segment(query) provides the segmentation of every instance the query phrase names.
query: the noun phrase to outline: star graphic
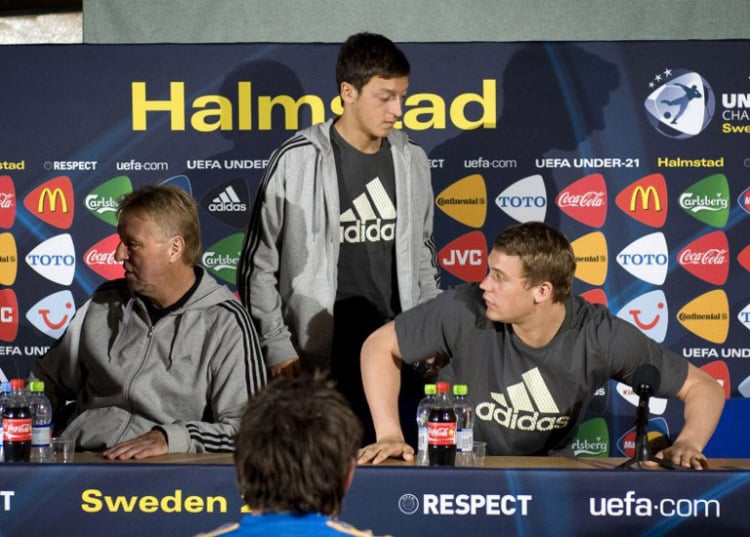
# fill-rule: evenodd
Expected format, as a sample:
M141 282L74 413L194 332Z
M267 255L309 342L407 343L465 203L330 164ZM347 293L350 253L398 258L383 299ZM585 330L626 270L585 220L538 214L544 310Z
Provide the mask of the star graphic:
M672 74L672 70L668 68L665 68L664 73L663 73L665 77L670 77Z

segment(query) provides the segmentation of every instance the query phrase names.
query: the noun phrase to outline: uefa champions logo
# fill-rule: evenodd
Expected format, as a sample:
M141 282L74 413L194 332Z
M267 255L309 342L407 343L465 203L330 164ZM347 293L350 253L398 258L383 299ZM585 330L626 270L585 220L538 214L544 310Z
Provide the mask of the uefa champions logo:
M654 128L663 135L675 139L686 139L699 134L706 129L713 117L715 110L715 95L710 85L699 73L683 69L666 69L661 73L657 74L648 86L654 90L648 96L644 103L649 121Z
M413 494L408 493L401 496L398 501L398 507L401 512L406 515L413 515L418 511L419 507L419 499Z

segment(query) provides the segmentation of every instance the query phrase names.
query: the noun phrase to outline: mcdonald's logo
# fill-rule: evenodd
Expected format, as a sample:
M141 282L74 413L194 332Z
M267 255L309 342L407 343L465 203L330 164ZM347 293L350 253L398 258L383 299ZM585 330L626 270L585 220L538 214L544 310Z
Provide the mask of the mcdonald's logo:
M44 222L57 228L67 229L71 227L74 215L74 196L71 180L66 176L60 176L47 181L28 194L24 200L24 205L29 212Z
M641 209L645 211L649 209L649 200L654 199L654 211L661 211L661 200L656 190L653 186L649 186L644 189L643 187L639 185L633 191L631 196L630 211L633 212L637 209L637 201L641 199Z
M637 221L652 227L659 228L663 226L666 221L668 207L666 182L661 174L651 174L640 179L627 187L619 193L616 199L617 206L624 212Z

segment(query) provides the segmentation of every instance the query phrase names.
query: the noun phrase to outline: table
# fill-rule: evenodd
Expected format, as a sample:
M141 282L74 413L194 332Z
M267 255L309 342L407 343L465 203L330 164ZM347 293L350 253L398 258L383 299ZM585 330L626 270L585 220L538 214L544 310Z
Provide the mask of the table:
M687 535L705 534L730 535L750 531L750 459L714 459L708 472L614 469L624 458L487 457L485 468L422 468L394 460L385 466L360 466L345 501L341 518L360 528L394 536L521 535L599 535L610 531L622 535ZM238 493L230 454L174 454L138 462L110 462L95 454L77 453L73 464L0 464L0 536L128 535L191 535L239 519L244 507Z

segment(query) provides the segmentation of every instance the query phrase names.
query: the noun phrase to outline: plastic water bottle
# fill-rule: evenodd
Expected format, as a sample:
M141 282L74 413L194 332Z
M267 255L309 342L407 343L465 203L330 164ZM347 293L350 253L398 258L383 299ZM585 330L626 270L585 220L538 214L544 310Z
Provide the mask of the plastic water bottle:
M31 443L31 415L24 391L25 383L24 379L12 379L10 382L11 390L9 398L3 410L2 418L3 424L4 462L29 462Z
M473 447L473 418L474 410L467 398L468 390L468 386L461 384L453 385L454 401L454 407L457 418L456 449L456 466L474 466Z
M428 457L430 466L455 466L457 418L452 400L449 392L450 386L448 382L436 382L437 395L431 407L428 420Z
M32 432L30 462L48 462L52 460L51 439L52 425L52 407L49 400L44 393L44 382L40 381L32 381L29 385L29 408L31 413L32 423Z
M0 462L4 462L3 435L3 428L2 424L3 422L2 417L4 409L10 397L10 382L7 381L3 381L0 387Z
M419 466L429 466L428 449L428 420L431 406L434 401L436 392L436 388L435 384L426 384L424 387L424 397L418 405L416 418L418 434L418 447L416 463Z

